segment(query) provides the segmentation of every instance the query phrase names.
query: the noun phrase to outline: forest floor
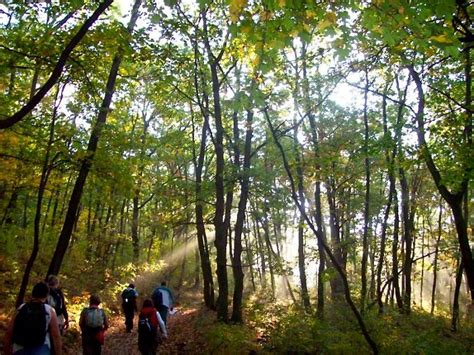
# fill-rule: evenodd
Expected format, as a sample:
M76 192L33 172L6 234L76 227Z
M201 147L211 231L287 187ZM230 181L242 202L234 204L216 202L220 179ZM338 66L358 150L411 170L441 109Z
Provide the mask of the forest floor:
M206 324L213 323L215 318L215 313L204 310L197 301L191 301L188 299L185 306L175 307L176 311L173 315L169 315L167 328L168 332L168 338L159 346L158 354L191 354L214 353L205 336L205 326L200 327L200 323ZM109 319L109 328L106 333L105 339L105 343L102 348L102 355L139 355L137 326L138 316L134 316L134 327L131 333L126 332L124 321L124 317L120 315L112 315ZM63 349L66 355L73 355L82 354L81 340L77 329L72 329L69 334L65 336Z
M194 326L198 311L197 309L187 309L185 310L177 311L174 315L169 317L168 331L169 335L167 339L161 345L159 349L159 353L164 354L193 354L202 353L202 348L207 348L205 338L195 330ZM110 320L111 326L106 334L106 339L102 351L102 355L139 355L138 346L138 336L136 328L137 318L135 316L135 326L131 333L126 333L124 323L123 317L115 316ZM79 340L76 349L66 350L66 354L82 354Z

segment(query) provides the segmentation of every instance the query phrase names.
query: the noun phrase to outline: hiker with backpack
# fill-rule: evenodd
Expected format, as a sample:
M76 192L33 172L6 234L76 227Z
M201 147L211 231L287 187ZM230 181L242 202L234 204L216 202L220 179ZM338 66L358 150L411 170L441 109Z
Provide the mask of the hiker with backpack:
M82 311L80 317L79 325L81 329L83 353L85 355L100 355L102 347L104 343L105 332L108 327L108 321L104 311L99 308L101 301L98 295L90 295L89 307L85 307Z
M162 340L167 338L167 332L165 324L157 310L154 307L152 300L145 298L142 309L139 315L138 328L138 343L141 354L146 355L152 355L156 354L157 349ZM159 325L160 331L157 329Z
M137 310L137 305L136 300L138 296L138 293L135 288L134 284L130 283L128 287L123 291L121 295L122 299L122 308L124 312L125 318L125 324L127 333L130 333L133 328L133 321L134 315Z
M54 308L45 303L50 289L46 283L40 282L35 285L32 290L32 299L28 302L21 305L14 316L9 323L5 337L4 350L4 355L23 355L27 354L40 355L46 355L53 354L58 355L62 355L62 346L61 337L59 331L58 322Z
M54 308L57 316L60 333L62 335L69 326L67 309L66 308L65 299L64 295L62 291L59 287L59 280L57 276L53 275L49 275L47 278L47 283L50 289L49 294L47 298L47 303Z
M160 286L155 289L152 295L152 299L155 307L160 314L166 326L167 323L167 318L169 310L173 310L174 299L171 290L166 286L166 282L162 281Z

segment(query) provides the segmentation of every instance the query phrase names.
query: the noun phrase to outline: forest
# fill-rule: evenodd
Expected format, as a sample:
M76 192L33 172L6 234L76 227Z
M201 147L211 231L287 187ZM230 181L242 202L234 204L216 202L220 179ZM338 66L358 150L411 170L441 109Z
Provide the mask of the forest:
M171 319L170 338L162 346L161 353L295 353L472 354L474 350L474 177L472 52L474 45L473 0L72 0L7 0L0 3L0 271L0 338L14 309L29 299L32 286L50 275L59 275L72 322L62 341L66 354L77 354L80 348L79 313L91 294L99 294L113 322L103 352L107 354L135 354L136 335L125 334L119 300L122 289L134 281L142 301L164 279L177 296L177 314Z

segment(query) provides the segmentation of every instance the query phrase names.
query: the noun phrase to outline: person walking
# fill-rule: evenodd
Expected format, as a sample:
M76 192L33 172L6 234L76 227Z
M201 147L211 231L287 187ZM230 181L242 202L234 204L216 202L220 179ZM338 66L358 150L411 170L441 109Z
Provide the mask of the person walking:
M162 340L167 338L167 331L166 326L159 313L154 307L151 299L145 299L139 315L138 330L138 344L141 354L146 355L152 355L156 354L157 349ZM158 329L159 326L160 332Z
M85 355L100 355L104 342L105 332L108 327L108 320L103 310L99 308L101 301L98 295L90 295L89 307L85 307L82 311L80 317L79 325L81 329L83 353Z
M122 299L122 308L125 316L125 320L126 332L130 333L133 328L133 321L134 315L137 310L137 302L138 293L135 289L135 285L131 282L128 287L123 291L121 295Z
M54 308L58 319L59 330L61 335L63 335L65 330L69 327L68 315L66 307L65 299L64 295L62 291L59 287L59 278L54 275L49 275L47 278L47 283L49 287L50 291L47 299L47 303Z
M166 285L166 281L162 281L160 286L155 289L152 295L152 299L155 307L160 314L166 326L167 323L167 318L169 310L173 311L174 300L172 292Z
M49 288L47 284L43 282L39 282L32 288L32 300L21 305L15 314L11 319L6 332L4 343L4 355L12 355L10 354L18 355L27 354L34 355L48 355L53 354L58 355L62 355L62 344L59 330L58 321L54 308L45 303L49 292Z

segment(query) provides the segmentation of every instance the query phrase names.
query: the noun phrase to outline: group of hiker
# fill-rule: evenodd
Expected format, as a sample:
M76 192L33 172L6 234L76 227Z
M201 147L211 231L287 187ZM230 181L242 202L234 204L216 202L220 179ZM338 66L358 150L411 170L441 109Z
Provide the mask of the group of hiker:
M167 329L166 325L169 311L173 309L173 295L170 289L166 287L166 282L163 281L160 286L154 290L150 298L145 298L138 319L138 343L140 352L145 355L150 355L155 354L160 343L167 338ZM133 321L135 313L137 310L137 301L138 293L135 289L134 284L130 284L121 294L122 300L122 306L125 317L125 322L126 332L130 333L133 328Z
M4 355L37 355L62 354L62 342L61 337L69 326L69 320L64 295L59 287L59 279L54 275L50 275L45 282L40 282L34 285L30 300L19 307L9 323L4 341ZM166 325L169 311L173 309L174 300L171 290L166 287L166 282L162 282L153 292L150 299L145 299L138 318L138 342L140 353L148 355L156 354L159 344L168 336ZM90 295L89 306L84 308L80 315L79 326L81 330L83 355L100 355L105 337L105 332L109 326L107 317L104 310L100 308L101 298L96 295ZM134 313L138 311L137 300L138 294L133 284L129 284L127 288L121 294L123 312L124 310L126 332L130 333L133 328Z

